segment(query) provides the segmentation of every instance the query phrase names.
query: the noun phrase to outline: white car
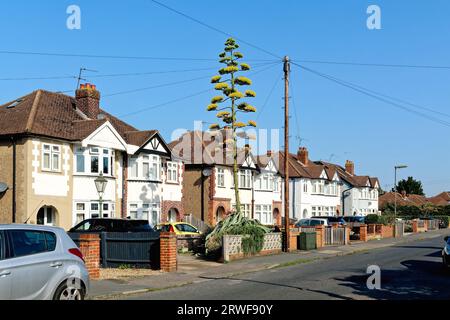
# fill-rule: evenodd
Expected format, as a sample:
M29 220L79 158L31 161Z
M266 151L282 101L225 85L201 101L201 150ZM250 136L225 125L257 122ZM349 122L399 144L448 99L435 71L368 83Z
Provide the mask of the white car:
M303 227L316 226L321 225L328 226L328 219L324 218L325 219L319 218L311 218L307 219L301 219L294 225L297 227Z
M0 225L0 300L18 299L23 300L83 300L89 292L89 275L84 263L82 254L76 245L63 229L54 227L27 225L10 224L8 225Z

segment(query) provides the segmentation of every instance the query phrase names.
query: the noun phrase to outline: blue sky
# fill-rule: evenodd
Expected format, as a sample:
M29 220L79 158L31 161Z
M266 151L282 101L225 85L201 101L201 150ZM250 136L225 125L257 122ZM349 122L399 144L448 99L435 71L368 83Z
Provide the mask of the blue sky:
M238 37L281 56L288 55L295 60L318 60L389 64L434 65L449 66L450 32L450 2L445 0L423 1L348 0L344 1L300 1L288 0L230 1L231 9L225 12L219 2L205 1L160 0L168 5ZM303 139L302 144L309 148L311 158L327 160L343 164L346 159L354 160L357 174L379 176L382 187L393 187L393 166L404 162L410 167L400 173L400 178L410 175L423 181L426 193L430 195L450 189L450 174L447 163L450 156L449 139L450 128L396 108L292 66L292 98L296 108L296 116L292 103L291 148L294 153L299 145L298 135ZM34 2L18 0L0 6L0 51L23 51L107 55L168 57L214 59L221 50L226 37L162 8L147 0L123 2L103 1L44 1ZM0 54L0 78L62 76L75 76L81 66L95 70L99 73L86 73L86 78L97 85L103 96L101 107L118 116L196 93L211 87L206 77L214 75L214 70L207 70L128 77L96 78L91 76L106 74L213 68L220 66L213 61L167 61L35 56ZM432 69L372 67L302 63L307 67L443 113L450 113L450 69ZM127 121L140 129L159 129L168 141L176 128L192 129L194 120L214 121L214 116L204 111L213 93L206 93L179 102L125 117ZM258 121L260 128L281 128L283 121L281 80L268 100L269 92L281 75L281 64L275 64L270 68L260 66L253 71L262 71L252 77L258 96L253 103L257 108L268 102ZM76 81L72 79L1 81L0 101L6 102L39 88L57 91L75 90ZM366 26L366 9L371 4L380 5L382 12L382 30L368 30ZM82 14L81 30L67 30L66 25L66 8L73 3L80 6ZM249 60L275 60L271 56L242 43L241 50ZM113 93L201 77L205 79L126 94L106 96ZM449 117L434 114L438 119L450 121Z

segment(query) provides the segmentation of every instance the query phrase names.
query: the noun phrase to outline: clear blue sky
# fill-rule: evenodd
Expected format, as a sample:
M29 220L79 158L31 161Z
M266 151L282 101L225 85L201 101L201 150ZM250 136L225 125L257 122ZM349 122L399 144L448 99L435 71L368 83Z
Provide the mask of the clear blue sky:
M231 9L224 11L219 2L205 1L160 0L168 5L279 55L288 55L297 60L325 60L388 64L449 65L450 33L450 2L445 0L423 1L384 1L380 0L312 1L227 1ZM426 193L430 195L450 189L450 173L448 169L450 127L427 120L348 89L292 66L293 99L297 110L298 124L292 107L292 127L291 149L296 152L299 142L296 136L302 136L312 159L330 160L343 164L347 158L355 161L357 174L367 174L379 177L383 187L393 184L393 166L404 162L410 166L401 172L400 178L410 175L423 181ZM0 5L0 50L72 53L100 55L146 56L214 59L221 50L226 37L160 7L147 0L123 2L115 1L32 1L16 0ZM370 67L303 63L308 67L401 99L445 113L450 113L450 69L430 69ZM165 61L35 56L0 54L0 78L57 76L76 75L80 66L98 70L98 74L124 73L206 68L213 68L219 65L212 61ZM176 128L192 129L194 119L213 122L213 115L204 111L211 95L207 93L176 103L123 118L140 129L159 129L168 141ZM102 98L102 108L118 116L205 90L211 87L207 78L179 85ZM105 94L213 75L215 71L200 71L114 78L89 78L93 73L85 75ZM73 90L77 81L70 79L1 82L0 101L8 101L39 88L58 91ZM283 121L281 81L276 88L258 122L260 128L281 128ZM258 107L262 106L281 71L281 63L252 77L258 97L253 103ZM369 4L378 4L382 10L382 30L369 31L366 26L366 10ZM82 12L82 30L67 30L66 25L66 7L72 4L80 5ZM248 59L275 59L242 43L242 51ZM445 115L434 115L440 119L450 121Z

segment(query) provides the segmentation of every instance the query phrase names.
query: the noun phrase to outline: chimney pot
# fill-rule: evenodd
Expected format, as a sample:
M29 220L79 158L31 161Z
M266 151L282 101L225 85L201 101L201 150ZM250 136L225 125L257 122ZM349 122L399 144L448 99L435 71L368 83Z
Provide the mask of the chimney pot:
M271 152L273 151L269 150L267 152L267 156L271 157L273 153Z

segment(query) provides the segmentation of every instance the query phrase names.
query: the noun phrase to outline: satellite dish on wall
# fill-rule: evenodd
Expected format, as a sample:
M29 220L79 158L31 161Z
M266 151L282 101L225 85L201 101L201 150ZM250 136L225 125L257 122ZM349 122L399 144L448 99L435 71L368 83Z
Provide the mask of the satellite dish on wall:
M212 169L208 168L206 170L205 168L202 172L203 176L208 177L212 175Z
M0 194L1 194L8 190L8 187L6 183L4 183L0 182Z

